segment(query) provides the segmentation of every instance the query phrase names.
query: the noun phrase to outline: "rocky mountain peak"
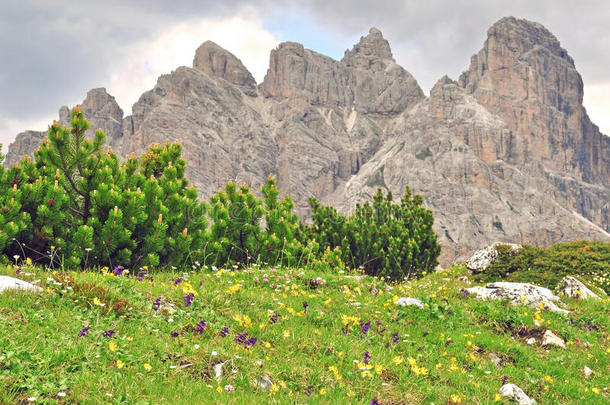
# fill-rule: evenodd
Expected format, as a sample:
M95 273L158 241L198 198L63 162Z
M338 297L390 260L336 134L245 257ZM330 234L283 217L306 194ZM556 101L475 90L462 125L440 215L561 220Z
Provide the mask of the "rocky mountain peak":
M225 80L241 89L244 93L250 96L256 96L256 82L252 75L237 57L228 51L211 41L205 41L196 51L192 67L214 78L220 78Z
M342 61L346 66L367 69L383 69L388 62L394 62L389 43L383 36L379 29L372 27L367 36L361 37L359 42L350 50L346 50Z

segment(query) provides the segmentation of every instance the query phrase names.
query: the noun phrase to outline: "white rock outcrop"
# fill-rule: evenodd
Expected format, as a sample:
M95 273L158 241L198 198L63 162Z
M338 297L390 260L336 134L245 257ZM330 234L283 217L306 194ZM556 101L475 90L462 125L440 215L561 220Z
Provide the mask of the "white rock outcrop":
M13 289L30 291L35 292L40 292L44 290L42 288L35 285L19 279L7 276L0 276L0 293L1 293L7 290Z
M425 306L423 302L418 299L406 297L401 297L396 301L396 305L403 306L416 306L423 309Z
M541 304L552 311L566 314L570 312L555 305L561 301L557 296L552 293L549 289L527 283L507 282L495 282L493 283L488 283L485 287L477 286L465 289L468 293L475 294L478 299L496 299L500 300L505 299L509 300L512 304L524 304L532 307L536 307Z
M516 402L520 405L532 405L536 403L536 401L532 399L519 387L513 384L505 384L500 388L499 392L501 396L508 399Z

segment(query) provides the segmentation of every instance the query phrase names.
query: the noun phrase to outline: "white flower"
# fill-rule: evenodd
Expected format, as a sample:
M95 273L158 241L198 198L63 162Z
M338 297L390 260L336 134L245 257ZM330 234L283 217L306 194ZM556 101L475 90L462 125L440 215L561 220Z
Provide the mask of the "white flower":
M219 354L215 351L212 351L211 354L212 356L216 356Z
M58 391L57 396L61 397L65 397L66 395L66 393L64 392L59 392Z
M200 347L200 345L199 344L195 344L194 347L195 349L199 349Z
M111 397L113 396L113 394L108 392L106 392L106 396Z
M33 402L36 401L37 398L35 397L29 397L28 400L29 402Z

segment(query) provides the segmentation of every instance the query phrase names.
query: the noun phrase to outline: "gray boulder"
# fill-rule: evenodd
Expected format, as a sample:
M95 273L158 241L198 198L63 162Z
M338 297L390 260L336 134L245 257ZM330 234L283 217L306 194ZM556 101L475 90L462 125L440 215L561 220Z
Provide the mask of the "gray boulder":
M499 256L499 253L497 247L500 245L505 245L510 246L512 251L516 253L522 249L522 246L518 244L502 243L497 242L483 249L476 251L469 259L466 263L467 268L474 273L479 273L483 272L497 260Z
M585 299L589 298L598 300L601 298L593 292L577 279L570 276L565 276L561 281L558 286L559 292L564 294L566 296L574 298L581 298Z

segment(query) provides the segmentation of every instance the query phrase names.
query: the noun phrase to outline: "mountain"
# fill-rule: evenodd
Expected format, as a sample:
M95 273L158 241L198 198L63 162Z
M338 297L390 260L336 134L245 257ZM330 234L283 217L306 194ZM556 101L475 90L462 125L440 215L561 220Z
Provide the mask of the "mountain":
M313 196L348 213L358 202L371 197L377 187L390 188L398 197L409 184L435 214L435 224L443 249L441 260L445 265L492 241L506 241L544 245L578 238L610 240L610 140L590 121L582 104L583 83L571 57L554 36L540 24L508 17L493 24L481 51L472 57L470 66L457 81L442 77L426 97L413 76L395 62L389 44L375 27L338 61L307 49L298 43L284 42L270 53L269 70L260 86L238 58L209 40L196 50L192 68L182 67L160 77L154 88L144 93L132 108L132 115L125 117L115 100L102 89L91 90L81 106L94 127L107 132L109 145L121 156L142 152L151 142L180 141L188 167L187 175L206 199L231 179L258 188L269 174L275 174L280 189L294 198L299 213L305 217L309 214L308 197ZM29 131L19 134L7 154L7 165L32 152L45 133ZM60 122L67 120L68 109L61 107Z

